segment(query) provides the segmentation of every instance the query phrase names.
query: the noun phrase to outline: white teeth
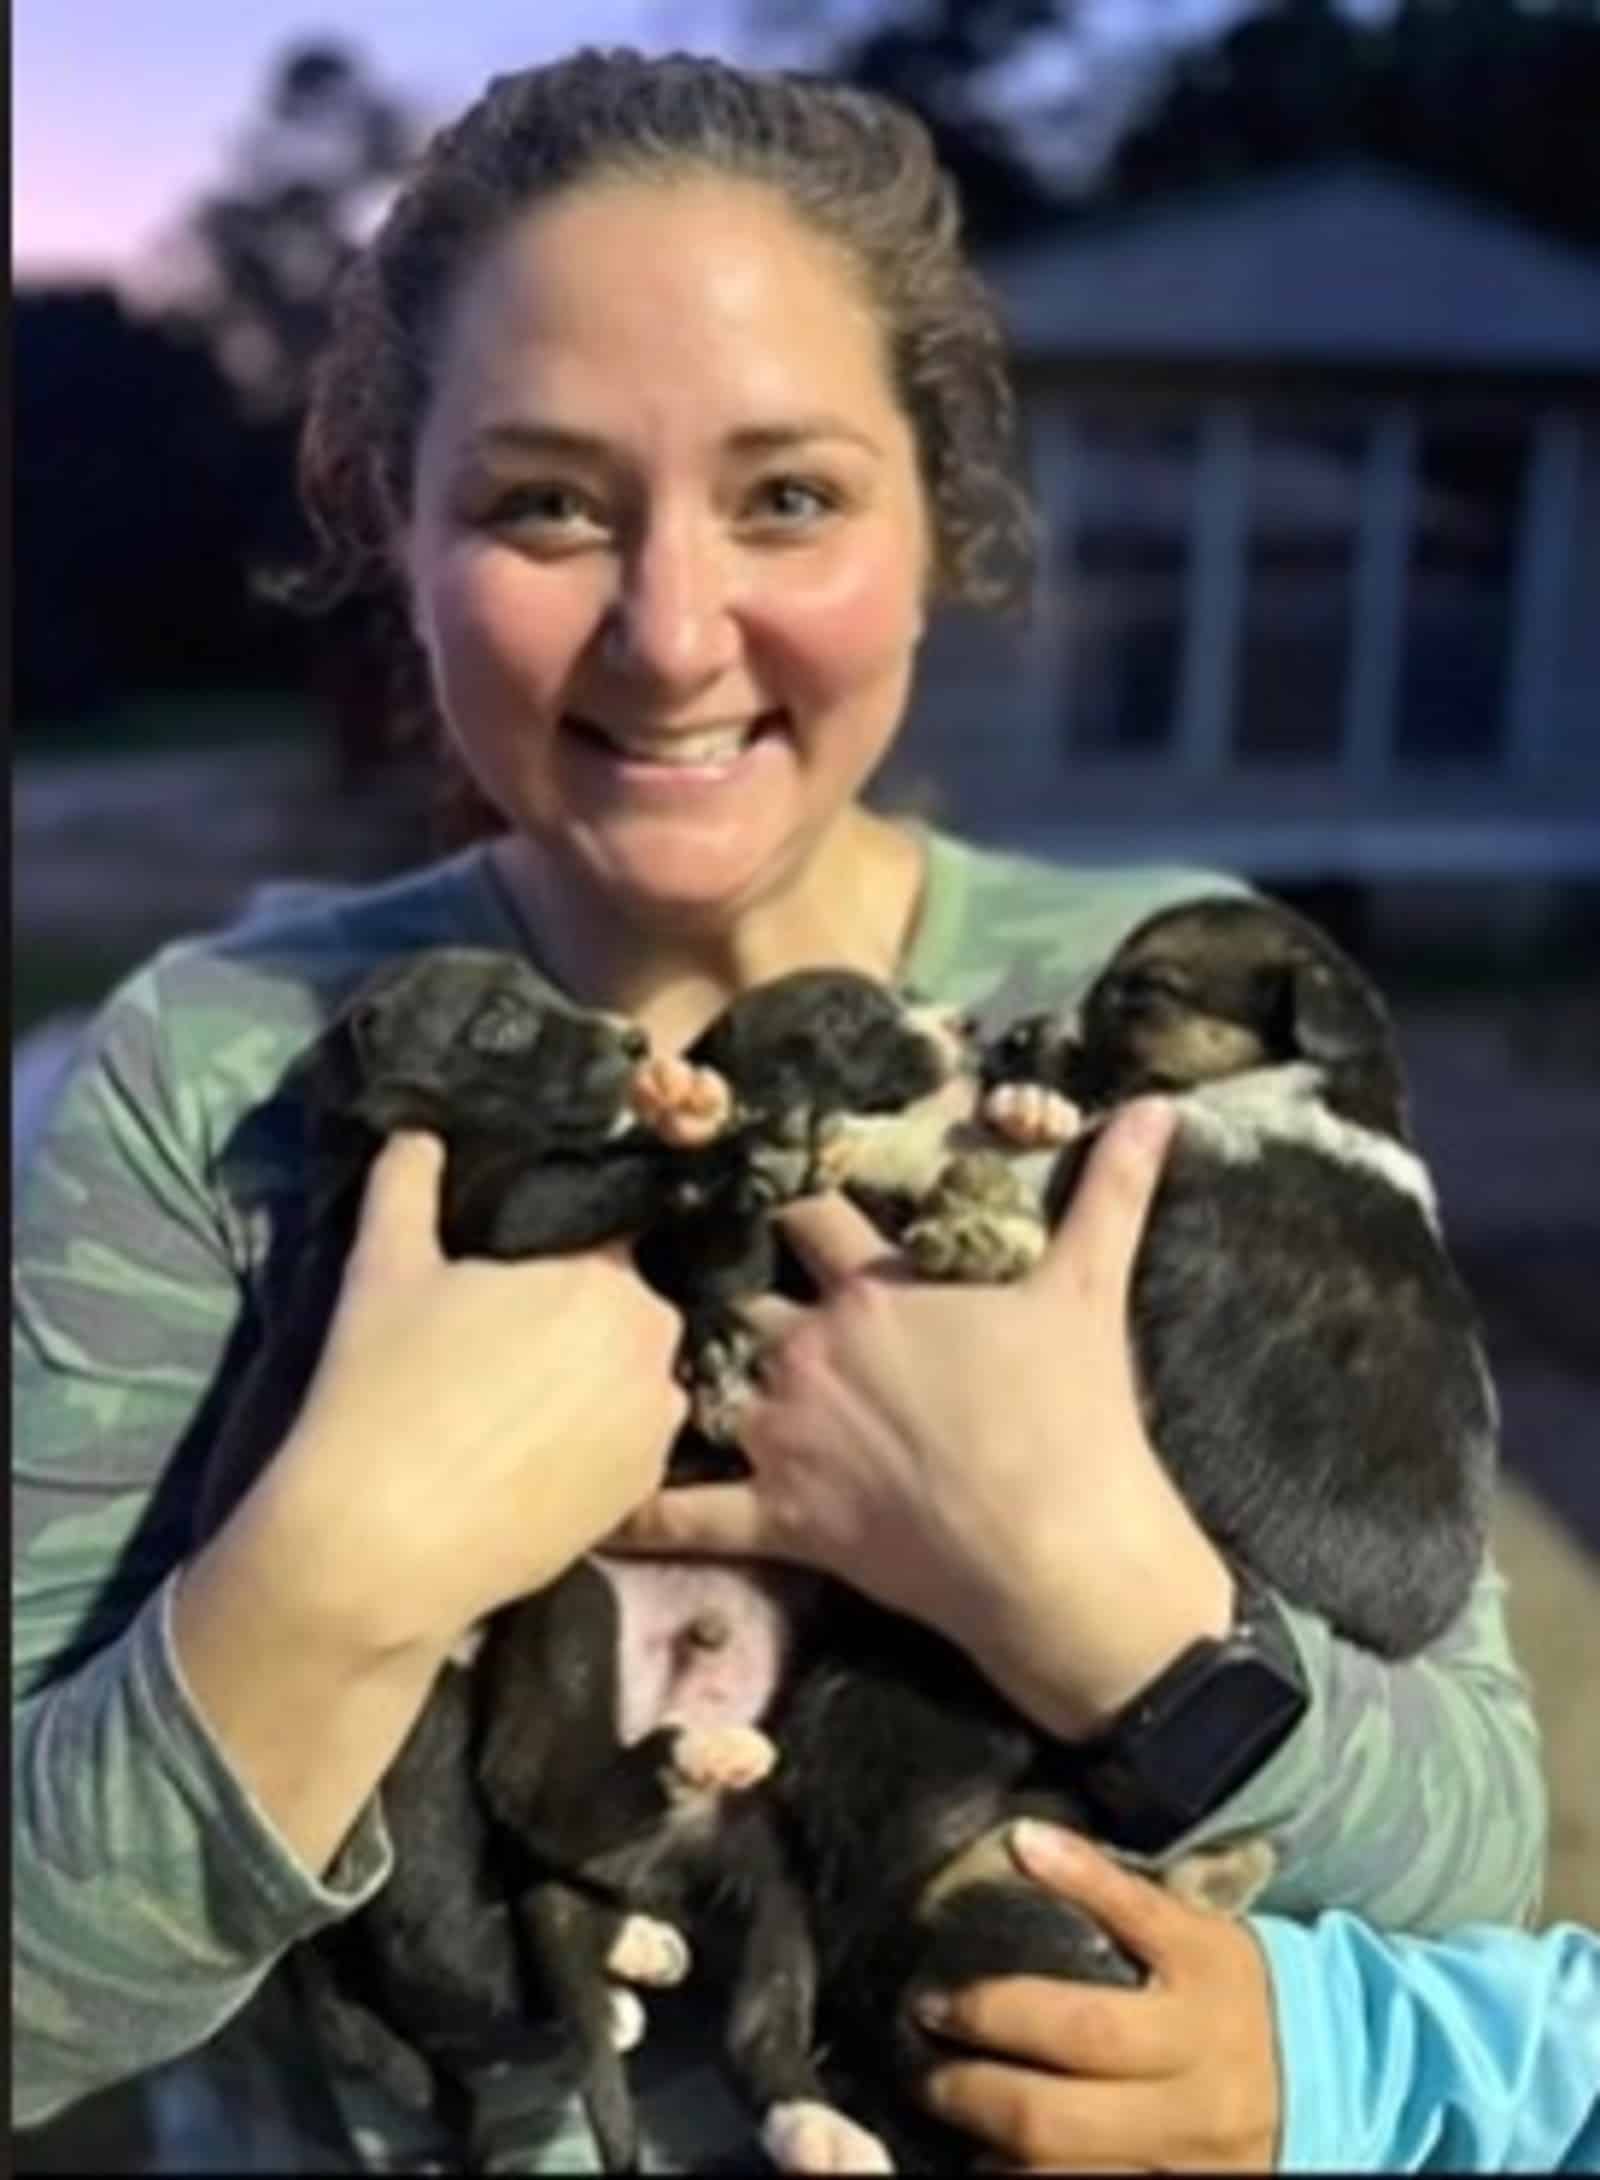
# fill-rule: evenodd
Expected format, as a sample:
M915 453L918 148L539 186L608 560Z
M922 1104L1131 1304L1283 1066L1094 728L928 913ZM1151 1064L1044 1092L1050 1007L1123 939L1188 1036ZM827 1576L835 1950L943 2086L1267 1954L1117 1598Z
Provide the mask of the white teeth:
M634 736L610 727L599 729L604 739L628 756L660 765L705 766L730 762L741 753L749 736L749 726L714 729L700 734L664 737Z

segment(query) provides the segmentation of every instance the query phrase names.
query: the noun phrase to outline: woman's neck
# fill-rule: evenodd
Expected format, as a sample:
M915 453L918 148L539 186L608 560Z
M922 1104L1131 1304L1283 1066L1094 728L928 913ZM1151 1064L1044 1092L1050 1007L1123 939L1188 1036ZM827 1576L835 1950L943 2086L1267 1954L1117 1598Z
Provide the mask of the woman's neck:
M788 882L731 918L673 926L662 917L629 915L627 907L579 885L523 839L508 835L491 852L539 966L577 1000L626 1012L649 1028L658 1049L683 1049L739 991L799 967L846 966L885 978L895 976L908 948L920 903L924 876L922 844L912 832L857 807L848 812Z

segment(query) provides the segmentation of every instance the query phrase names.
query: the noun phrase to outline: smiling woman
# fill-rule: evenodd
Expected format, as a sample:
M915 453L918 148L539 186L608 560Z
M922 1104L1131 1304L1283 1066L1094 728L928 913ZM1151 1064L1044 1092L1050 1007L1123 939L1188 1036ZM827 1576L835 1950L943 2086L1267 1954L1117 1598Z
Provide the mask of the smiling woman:
M719 956L730 985L753 982L789 960L802 930L858 948L862 964L887 974L902 953L920 873L901 833L856 804L902 718L926 586L927 526L913 434L884 373L883 338L858 279L768 186L705 176L599 184L525 215L487 250L453 301L401 547L413 615L447 730L486 798L514 821L498 861L564 980L648 1009L678 958L699 980Z
M581 2169L590 2151L561 2066L543 2070L522 2012L455 2105L413 2109L325 2040L311 1982L331 1937L396 1877L381 1786L399 1749L460 1713L466 1631L548 1584L654 1500L685 1408L673 1363L683 1324L620 1246L520 1264L446 1259L438 1242L439 1144L401 1137L374 1161L353 1249L306 1391L251 1489L197 1547L195 1487L290 1299L319 1201L306 1150L304 1065L326 1024L381 965L442 944L509 951L549 1002L625 1011L671 1054L749 987L803 967L865 970L944 1004L1064 1011L1145 916L1228 881L1188 869L1070 871L980 849L869 810L862 795L906 715L925 617L944 602L1003 607L1028 591L1031 535L997 321L960 248L954 194L913 117L854 89L691 58L586 53L502 79L434 141L348 277L305 427L300 479L317 546L307 597L380 596L394 615L397 661L473 800L479 838L401 881L290 904L165 953L118 991L93 1027L24 1182L15 1230L16 2116L30 2125L121 2079L146 2077L158 2169ZM717 1504L745 1538L916 1614L1051 1736L1089 1733L1230 1628L1235 1576L1175 1490L1144 1433L1128 1352L1125 1289L1162 1135L1109 1124L1042 1281L964 1290L913 1287L865 1214L835 1199L789 1215L819 1291L775 1330L741 1438L752 1475ZM1221 1789L1173 1851L1260 1829L1279 1839L1294 1888L1267 1906L1337 1905L1414 1929L1525 1913L1538 1889L1543 1824L1531 1721L1487 1568L1458 1624L1414 1660L1370 1657L1309 1612L1263 1594L1252 1607L1306 1682L1305 1718L1264 1760L1211 1749ZM640 2080L648 2157L700 2168L719 2151L751 2161L750 2117L708 2086L716 2033L690 1991L657 2008ZM768 2149L800 2168L851 2150L806 2110L766 2116ZM1004 720L971 723L1004 764ZM468 1941L469 1913L424 1940Z

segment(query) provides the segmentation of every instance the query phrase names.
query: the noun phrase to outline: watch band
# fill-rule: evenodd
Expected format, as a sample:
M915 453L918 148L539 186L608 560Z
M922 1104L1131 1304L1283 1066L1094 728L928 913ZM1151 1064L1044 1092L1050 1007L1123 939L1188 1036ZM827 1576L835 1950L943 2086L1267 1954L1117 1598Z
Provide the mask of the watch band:
M1157 1854L1228 1799L1288 1737L1307 1709L1309 1697L1292 1636L1272 1595L1247 1575L1236 1572L1235 1621L1227 1636L1193 1642L1099 1732L1075 1749L1080 1780L1093 1814L1112 1844Z

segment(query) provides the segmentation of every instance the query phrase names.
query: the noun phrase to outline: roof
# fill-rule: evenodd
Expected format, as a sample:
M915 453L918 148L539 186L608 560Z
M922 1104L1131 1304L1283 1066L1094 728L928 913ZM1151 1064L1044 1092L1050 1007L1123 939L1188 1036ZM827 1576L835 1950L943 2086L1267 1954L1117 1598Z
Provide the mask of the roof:
M1247 184L1119 214L992 257L986 267L1013 339L1024 358L1147 357L1154 360L1336 361L1481 370L1600 371L1600 258L1549 239L1425 181L1358 164Z

